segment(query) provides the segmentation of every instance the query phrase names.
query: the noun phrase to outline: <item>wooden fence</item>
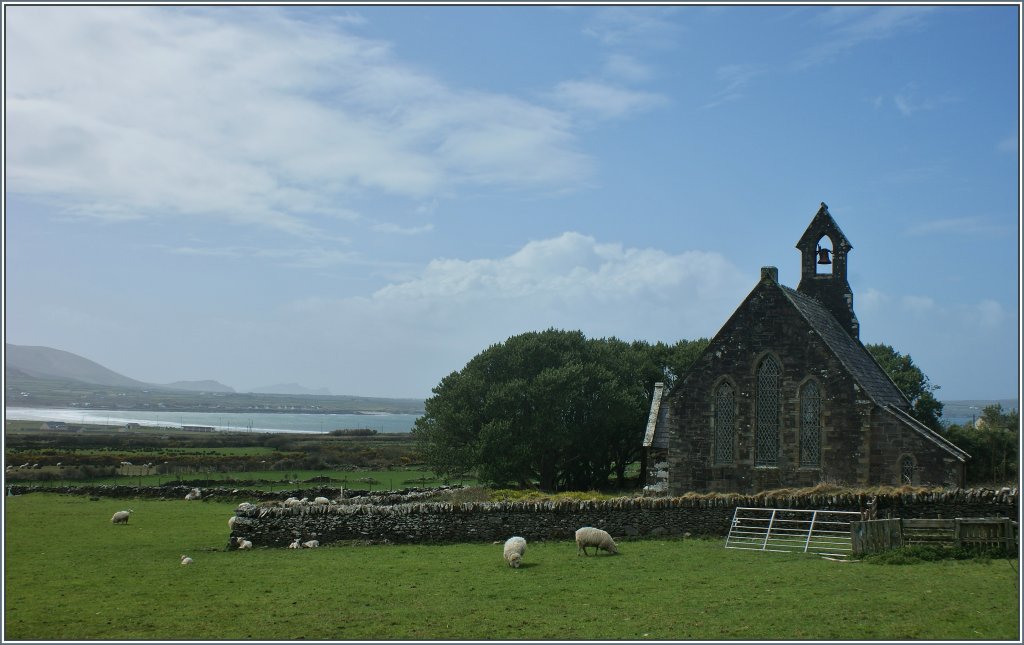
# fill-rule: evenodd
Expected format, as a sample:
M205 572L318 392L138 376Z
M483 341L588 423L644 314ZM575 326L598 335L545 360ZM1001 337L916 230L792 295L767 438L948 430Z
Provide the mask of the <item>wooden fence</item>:
M886 519L853 522L851 526L852 547L855 556L879 552L904 546L922 545L951 546L983 549L1002 548L1009 554L1017 551L1017 523L1009 518L996 517L992 518L923 519Z

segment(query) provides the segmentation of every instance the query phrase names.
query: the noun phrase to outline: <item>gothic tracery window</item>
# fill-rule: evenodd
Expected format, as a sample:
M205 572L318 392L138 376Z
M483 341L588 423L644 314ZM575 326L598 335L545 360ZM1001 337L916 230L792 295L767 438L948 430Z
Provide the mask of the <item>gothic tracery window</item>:
M800 467L816 467L820 466L821 447L820 443L821 429L821 398L818 386L813 382L809 382L801 389L800 400Z
M758 369L757 378L757 415L755 461L755 466L768 467L777 466L778 460L779 428L779 393L780 367L774 358L770 356L764 359Z
M902 459L901 466L901 481L905 484L913 484L914 464L913 457L906 456Z
M734 408L734 392L732 387L726 382L716 389L715 400L715 410L714 419L715 425L714 448L714 463L719 464L731 464L734 460L733 450L735 417Z

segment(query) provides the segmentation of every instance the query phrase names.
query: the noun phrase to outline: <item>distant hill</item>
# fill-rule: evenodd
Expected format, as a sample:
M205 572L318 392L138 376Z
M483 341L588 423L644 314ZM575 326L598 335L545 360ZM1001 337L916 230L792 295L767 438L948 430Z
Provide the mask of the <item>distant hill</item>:
M190 391L209 392L234 393L234 389L228 386L213 380L202 380L198 381L179 381L172 383L162 385L162 387L174 389Z
M37 378L78 381L108 386L137 388L146 387L146 383L129 378L110 370L95 362L72 353L43 346L24 346L5 344L5 370L8 379L19 374Z
M277 394L300 395L330 396L331 392L326 388L322 388L314 389L305 387L295 383L288 383L286 384L280 384L264 386L247 390L251 393L258 394Z
M22 407L79 407L95 409L240 412L368 413L423 414L423 399L399 399L330 394L326 389L314 390L295 384L278 385L260 389L268 392L239 393L230 387L213 380L183 381L167 384L152 384L125 377L90 360L66 351L43 347L5 344L5 392L7 405Z

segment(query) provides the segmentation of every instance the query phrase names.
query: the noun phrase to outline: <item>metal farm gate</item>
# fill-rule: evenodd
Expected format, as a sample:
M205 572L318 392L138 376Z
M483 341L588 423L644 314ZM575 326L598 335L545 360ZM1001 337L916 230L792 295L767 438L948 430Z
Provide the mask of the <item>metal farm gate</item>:
M852 554L851 522L861 519L860 512L844 511L785 509L736 507L724 548L785 552L796 552L813 553L823 556L845 558Z

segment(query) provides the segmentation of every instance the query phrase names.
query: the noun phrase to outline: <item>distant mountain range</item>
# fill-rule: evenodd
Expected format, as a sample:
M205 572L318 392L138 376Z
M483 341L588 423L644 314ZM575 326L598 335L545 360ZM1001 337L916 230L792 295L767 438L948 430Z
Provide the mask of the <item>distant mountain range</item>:
M70 352L43 346L21 346L7 343L5 347L5 374L8 380L22 376L40 379L67 380L90 384L138 389L151 388L162 388L195 392L222 393L236 393L233 388L213 380L180 381L164 384L147 383L130 378L113 371L95 362ZM294 383L265 386L251 390L252 393L265 394L321 395L331 395L327 388L311 389Z

